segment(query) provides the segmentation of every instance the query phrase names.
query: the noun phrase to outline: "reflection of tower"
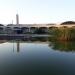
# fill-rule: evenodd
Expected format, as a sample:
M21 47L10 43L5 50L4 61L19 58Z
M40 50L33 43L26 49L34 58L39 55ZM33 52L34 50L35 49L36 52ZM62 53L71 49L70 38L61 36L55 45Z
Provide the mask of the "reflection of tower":
M16 24L19 25L19 16L20 15L16 14Z
M17 45L17 52L21 51L20 50L20 44L18 40Z

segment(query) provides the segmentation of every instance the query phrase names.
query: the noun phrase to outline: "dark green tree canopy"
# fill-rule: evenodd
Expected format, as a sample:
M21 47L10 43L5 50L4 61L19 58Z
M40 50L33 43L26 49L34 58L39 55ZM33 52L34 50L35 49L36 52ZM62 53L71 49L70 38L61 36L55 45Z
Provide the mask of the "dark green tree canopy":
M66 23L66 25L71 24L75 24L75 22L73 21L68 21L61 23L61 25L65 25Z

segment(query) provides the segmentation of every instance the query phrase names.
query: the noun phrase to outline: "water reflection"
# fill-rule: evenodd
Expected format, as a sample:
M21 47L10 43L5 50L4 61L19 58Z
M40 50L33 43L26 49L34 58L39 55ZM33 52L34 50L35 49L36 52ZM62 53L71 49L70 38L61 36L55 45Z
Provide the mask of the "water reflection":
M0 72L1 70L0 75L73 75L74 72L74 75L75 75L75 53L70 53L62 52L63 51L74 51L75 49L75 42L70 42L56 41L53 42L48 40L50 39L47 38L32 38L28 39L6 39L0 40L1 44L0 42ZM54 51L57 50L59 51ZM61 52L59 52L60 50Z
M1 40L0 38L0 44L7 42L6 40Z
M16 49L19 54L20 50L20 44L23 43L48 43L48 37L38 37L36 38L32 38L24 39L18 38L20 39L14 39L10 38L12 39L6 38L8 39L5 38L0 40L0 44L6 43L6 42L14 44L13 45L13 53L15 49L15 45L16 47Z
M73 41L54 41L50 43L49 46L52 47L53 50L66 51L66 52L75 51L75 42Z
M2 39L0 40L0 44L8 42L11 43L13 43L13 53L14 51L14 43L16 43L16 46L17 52L20 52L20 43L25 43L23 42L28 43L47 43L49 47L53 49L53 50L64 51L68 52L71 51L75 51L75 42L73 41L52 41L48 39L50 38L46 37L37 37L37 38L23 39Z
M15 42L17 43L17 52L21 51L20 50L20 41Z

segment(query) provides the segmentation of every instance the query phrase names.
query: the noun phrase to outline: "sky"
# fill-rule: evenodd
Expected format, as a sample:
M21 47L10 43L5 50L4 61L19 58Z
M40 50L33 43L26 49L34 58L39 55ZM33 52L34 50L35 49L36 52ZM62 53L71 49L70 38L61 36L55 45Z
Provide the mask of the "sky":
M75 0L0 0L0 23L3 24L8 24L12 23L12 19L14 24L16 23L16 15L18 12L19 16L19 23L22 24L31 24L46 23L58 23L66 21L75 21Z

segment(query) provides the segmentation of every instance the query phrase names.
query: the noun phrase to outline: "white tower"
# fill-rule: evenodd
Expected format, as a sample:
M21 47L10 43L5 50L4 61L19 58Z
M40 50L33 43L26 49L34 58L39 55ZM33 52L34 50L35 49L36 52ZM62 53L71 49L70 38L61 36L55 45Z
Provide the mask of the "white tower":
M16 14L16 24L19 25L19 16L20 15Z

